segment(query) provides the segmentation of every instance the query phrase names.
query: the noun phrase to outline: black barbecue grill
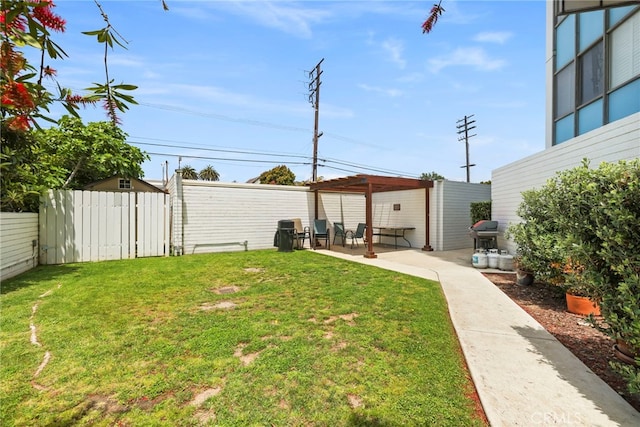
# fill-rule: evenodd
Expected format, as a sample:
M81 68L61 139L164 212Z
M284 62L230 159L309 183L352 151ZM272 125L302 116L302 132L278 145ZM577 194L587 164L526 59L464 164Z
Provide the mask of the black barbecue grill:
M469 236L474 239L474 249L497 249L498 221L482 220L475 223L473 226L469 227Z

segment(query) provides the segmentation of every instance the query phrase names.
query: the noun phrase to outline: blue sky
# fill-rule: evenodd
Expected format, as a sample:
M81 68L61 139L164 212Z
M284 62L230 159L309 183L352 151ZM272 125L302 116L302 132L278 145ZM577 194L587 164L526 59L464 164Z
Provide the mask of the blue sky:
M471 182L491 179L491 170L544 149L545 37L545 1L442 1L445 11L431 34L422 34L421 26L432 5L432 1L195 1L167 0L170 10L165 13L159 0L100 1L114 28L129 42L127 50L117 48L109 53L109 72L115 82L138 85L134 95L138 102L121 119L129 142L154 155L143 166L146 179L160 179L166 161L171 175L180 162L199 170L210 164L219 172L221 181L244 182L280 164L286 164L300 180L311 179L312 169L314 111L308 100L309 72L323 57L319 111L318 176L328 178L364 173L415 177L433 170L452 180L465 180L465 144L458 141L456 123L465 116L474 115L476 128L470 142ZM67 31L56 39L70 57L54 65L61 84L78 91L104 79L102 46L80 32L100 29L104 24L94 1L57 0L56 12L67 20ZM81 113L85 121L107 120L103 110L90 108Z

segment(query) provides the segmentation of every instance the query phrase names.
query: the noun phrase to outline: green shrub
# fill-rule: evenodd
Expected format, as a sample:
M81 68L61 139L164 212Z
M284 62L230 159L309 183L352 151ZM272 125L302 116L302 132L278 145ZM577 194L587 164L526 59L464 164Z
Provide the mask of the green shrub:
M516 261L521 269L534 273L537 279L543 281L555 284L559 284L563 282L562 266L565 260L565 253L563 249L562 236L558 231L558 224L550 213L551 206L558 197L557 189L547 186L541 189L529 190L522 193L523 199L516 212L523 221L519 223L510 224L506 231L505 237L514 241L517 245Z
M634 349L640 349L640 159L615 163L603 163L597 168L591 169L586 159L580 167L560 172L540 189L523 193L523 201L517 212L525 222L509 225L508 234L519 246L519 256L550 281L557 280L567 275L567 266L571 266L569 273L579 273L580 284L588 296L599 300L605 327L601 329L615 340L623 340ZM640 371L635 368L617 364L616 369L627 379L630 392L640 392Z
M470 207L471 225L472 225L481 220L491 220L491 201L471 202Z

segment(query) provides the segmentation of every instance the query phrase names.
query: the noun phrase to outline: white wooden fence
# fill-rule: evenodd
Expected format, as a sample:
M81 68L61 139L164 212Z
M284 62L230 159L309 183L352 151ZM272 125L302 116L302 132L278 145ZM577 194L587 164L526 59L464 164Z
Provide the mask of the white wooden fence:
M169 195L162 193L144 193L51 190L42 197L39 219L40 235L40 264L57 264L77 262L112 260L130 258L169 255Z

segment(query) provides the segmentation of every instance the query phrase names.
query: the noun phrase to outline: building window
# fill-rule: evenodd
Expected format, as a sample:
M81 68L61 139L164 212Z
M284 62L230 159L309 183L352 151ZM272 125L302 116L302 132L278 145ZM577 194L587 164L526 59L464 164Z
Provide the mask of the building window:
M131 189L131 183L130 179L119 179L119 189Z
M602 126L603 124L603 103L602 99L600 99L580 109L578 113L578 134L583 134Z
M609 121L611 122L625 117L640 111L640 79L636 79L635 81L624 86L611 93L609 97Z
M630 6L611 8L609 11L609 18L608 22L610 28L622 19L636 7L632 5Z
M575 57L575 15L570 15L557 27L556 34L557 32L556 41L556 69L560 69Z
M582 13L579 16L579 50L583 51L599 38L601 38L604 30L604 10Z
M557 144L598 128L609 123L640 111L640 7L636 6L625 7L568 15L565 19L556 21L555 35L554 88L553 116L554 120L553 135L553 145Z
M609 46L611 58L609 66L610 79L610 88L614 88L640 75L640 13L637 13L612 31L609 41Z
M555 139L554 144L558 144L574 137L574 115L572 114L560 120L555 123Z
M601 41L583 54L579 59L580 69L580 104L585 104L593 100L598 97L603 95L604 91L604 55L603 42Z
M571 63L556 75L556 82L555 86L556 90L556 118L560 118L572 112L575 107L575 78L574 63Z

